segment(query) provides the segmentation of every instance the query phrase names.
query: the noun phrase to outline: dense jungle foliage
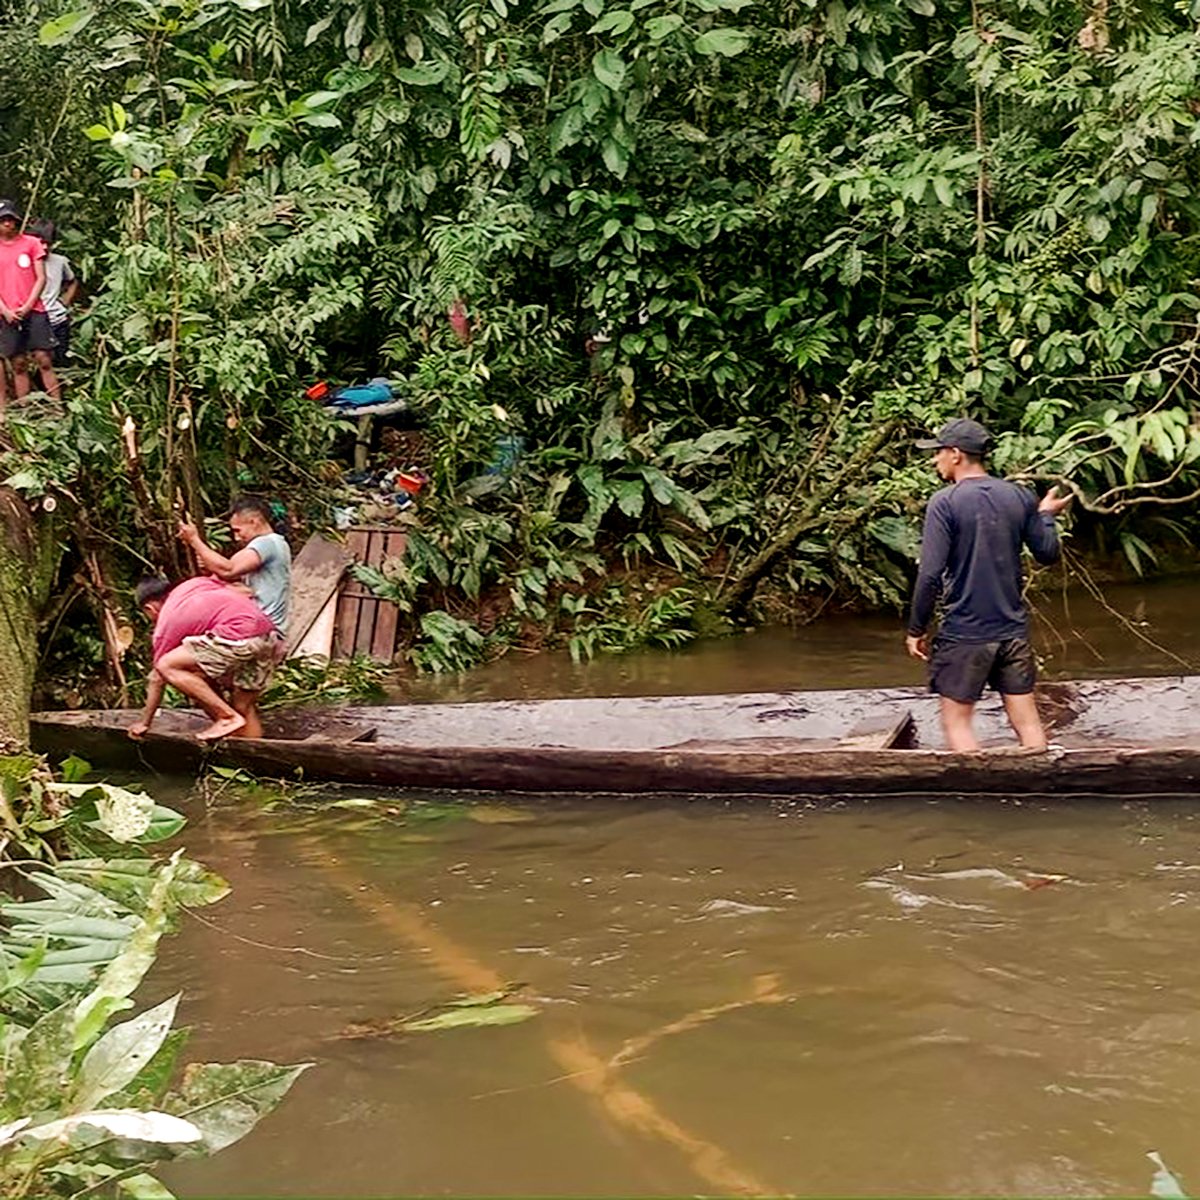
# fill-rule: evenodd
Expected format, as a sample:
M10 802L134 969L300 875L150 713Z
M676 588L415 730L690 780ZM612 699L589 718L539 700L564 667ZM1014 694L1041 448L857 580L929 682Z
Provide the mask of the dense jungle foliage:
M976 415L1000 434L996 468L1076 488L1076 539L1101 551L1122 549L1136 570L1195 527L1200 441L1196 425L1200 96L1196 0L413 0L1 0L0 191L56 223L87 287L64 411L10 413L9 484L33 503L54 496L71 557L123 585L147 561L178 568L172 513L219 512L232 491L248 487L288 499L308 521L328 520L334 424L302 391L313 380L398 379L420 423L430 484L416 509L406 560L366 578L412 614L413 661L434 670L470 664L503 640L568 640L575 654L677 641L753 604L756 583L878 607L903 603L932 476L908 440L953 414ZM61 622L69 654L100 654L79 613Z

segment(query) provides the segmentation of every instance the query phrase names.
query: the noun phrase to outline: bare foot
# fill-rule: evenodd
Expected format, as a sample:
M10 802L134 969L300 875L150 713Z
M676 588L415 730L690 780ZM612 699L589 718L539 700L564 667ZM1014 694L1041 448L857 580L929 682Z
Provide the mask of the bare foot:
M210 726L196 734L197 739L201 741L214 741L226 736L234 735L243 728L246 722L244 717L235 713L229 717L216 719Z

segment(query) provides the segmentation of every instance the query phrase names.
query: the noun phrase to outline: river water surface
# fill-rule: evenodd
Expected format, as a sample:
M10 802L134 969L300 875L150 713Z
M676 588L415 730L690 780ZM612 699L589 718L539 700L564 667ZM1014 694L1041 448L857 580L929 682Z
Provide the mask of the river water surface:
M232 897L185 920L146 989L146 1003L182 988L193 1059L259 1057L316 1064L252 1136L210 1161L171 1166L163 1174L181 1196L608 1195L1147 1195L1157 1151L1188 1186L1200 1187L1200 800L1067 802L925 798L797 802L483 796L465 799L328 787L269 808L228 791L203 798L186 781L154 780L156 794L189 810L188 851L230 879ZM859 619L580 668L546 658L517 661L419 693L423 697L748 691L915 682L920 675L901 655L896 623ZM1080 603L1049 618L1087 639L1042 637L1050 675L1162 673L1184 669L1138 634L1200 662L1195 583L1113 592L1132 628ZM381 1036L350 1036L465 995L513 987L537 1015L518 1025Z

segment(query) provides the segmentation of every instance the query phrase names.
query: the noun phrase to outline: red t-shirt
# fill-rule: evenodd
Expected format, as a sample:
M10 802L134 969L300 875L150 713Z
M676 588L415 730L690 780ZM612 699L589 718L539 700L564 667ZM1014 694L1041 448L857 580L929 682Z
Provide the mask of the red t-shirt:
M209 634L230 641L241 641L274 632L275 626L256 604L252 597L210 577L198 577L177 585L167 596L156 622L152 644L153 657L155 664L165 654L181 645L185 637Z
M0 240L0 299L9 309L16 310L25 304L36 283L35 263L46 256L45 245L40 239L28 234L19 234L10 241ZM40 294L30 310L44 312L45 307Z

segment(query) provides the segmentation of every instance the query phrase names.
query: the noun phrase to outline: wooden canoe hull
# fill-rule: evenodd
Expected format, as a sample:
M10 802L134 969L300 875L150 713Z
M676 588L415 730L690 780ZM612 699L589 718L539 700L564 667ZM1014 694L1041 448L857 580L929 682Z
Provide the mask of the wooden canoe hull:
M1059 748L1040 754L1013 749L995 702L981 707L981 731L1003 745L964 755L938 749L936 699L910 688L737 696L588 699L304 710L270 714L266 739L230 739L210 749L194 740L203 718L186 712L164 712L152 733L138 743L124 736L133 712L43 713L33 716L34 746L54 760L72 752L108 768L193 772L207 761L267 776L434 789L571 793L825 795L932 793L1018 797L1027 795L1200 793L1200 677L1055 685L1073 688ZM912 712L915 748L876 750L837 745L861 716L900 711L902 705ZM375 742L342 740L363 734L364 724L375 731Z

